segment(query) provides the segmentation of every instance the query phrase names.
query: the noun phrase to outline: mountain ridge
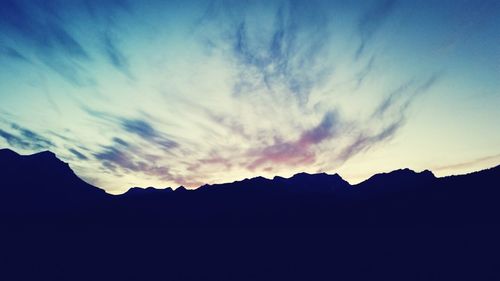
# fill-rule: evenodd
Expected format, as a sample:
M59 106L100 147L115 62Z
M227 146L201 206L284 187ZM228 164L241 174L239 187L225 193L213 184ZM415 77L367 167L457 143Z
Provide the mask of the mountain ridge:
M369 182L377 181L379 178L397 175L415 177L421 176L430 177L437 179L443 179L474 174L476 173L493 169L500 169L500 164L495 166L478 171L474 171L463 174L448 175L441 177L436 177L432 171L427 169L420 172L407 168L402 168L386 172L377 173L358 183L354 184L350 183L337 173L331 174L324 172L315 173L299 172L289 177L275 176L272 178L267 178L262 176L258 176L250 178L246 178L229 182L205 184L192 189L183 188L183 186L175 187L156 187L152 186L144 187L131 187L121 194L115 194L114 196L124 195L130 192L136 193L140 190L147 192L160 192L163 190L166 192L174 191L180 188L187 191L204 190L215 187L223 187L231 185L237 185L245 183L250 183L257 184L267 182L279 181L283 182L307 178L311 179L321 177L329 177L344 185L347 185L351 187L361 187L365 185ZM2 148L0 151L0 157L8 157L12 158L17 156L27 158L38 158L47 160L51 159L62 163L66 166L81 180L81 179L69 166L69 164L59 159L56 154L48 150L43 151L27 155L23 155L18 153L13 150L6 148ZM95 187L101 189L103 188Z
M500 211L500 191L496 187L500 178L500 166L461 176L437 178L429 171L415 172L407 168L376 175L359 184L351 185L339 175L299 173L289 178L277 177L270 179L259 177L222 184L206 185L194 190L189 190L181 186L175 189L133 188L121 195L112 195L79 179L66 163L60 160L52 153L47 152L26 156L7 151L0 151L0 218L7 223L29 225L35 224L54 225L60 227L85 225L94 228L97 224L106 227L133 228L151 227L156 228L187 227L355 227L390 227L395 226L414 227L424 225L431 227L476 225L500 225L496 216Z

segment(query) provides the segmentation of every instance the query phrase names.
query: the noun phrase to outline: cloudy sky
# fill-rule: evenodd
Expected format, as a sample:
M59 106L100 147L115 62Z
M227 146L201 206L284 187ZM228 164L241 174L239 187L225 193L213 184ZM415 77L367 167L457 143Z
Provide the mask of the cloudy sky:
M299 171L338 173L353 184L376 173L406 167L417 170L430 169L438 175L464 173L500 164L500 0L419 1L127 1L123 0L25 1L0 0L0 145L26 154L49 149L70 165L80 177L112 193L122 193L132 186L179 186L196 187L205 183L226 182L254 176L289 176Z

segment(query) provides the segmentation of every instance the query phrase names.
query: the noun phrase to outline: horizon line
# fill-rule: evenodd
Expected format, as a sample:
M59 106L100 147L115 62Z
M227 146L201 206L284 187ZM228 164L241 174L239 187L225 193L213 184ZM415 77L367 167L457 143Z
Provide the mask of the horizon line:
M436 176L434 172L430 169L426 169L419 171L406 167L388 171L381 172L373 174L364 180L357 183L353 184L346 180L338 173L331 174L326 172L311 173L305 172L298 172L289 177L284 177L276 175L271 178L260 176L235 180L231 182L211 183L207 183L193 188L189 188L182 185L175 187L168 186L164 187L146 186L147 187L135 186L131 186L122 193L110 193L105 189L89 183L83 179L70 167L71 170L78 178L86 183L102 190L107 194L115 196L123 195L133 189L144 189L166 190L170 189L174 191L180 188L183 188L190 191L198 190L202 187L208 186L230 184L241 182L246 180L250 180L258 178L262 178L271 181L277 178L290 179L300 174L315 175L324 174L330 176L338 176L350 186L357 186L378 175L388 174L397 171L408 170L418 174L428 171L437 179L458 176L462 176L496 168L500 166L500 162L499 164L482 169L475 170L464 173L452 174L444 176ZM11 151L19 156L28 157L46 153L52 154L56 159L69 166L70 164L57 157L57 154L49 150L45 150L29 154L21 154L14 150L9 148L0 148L0 151Z

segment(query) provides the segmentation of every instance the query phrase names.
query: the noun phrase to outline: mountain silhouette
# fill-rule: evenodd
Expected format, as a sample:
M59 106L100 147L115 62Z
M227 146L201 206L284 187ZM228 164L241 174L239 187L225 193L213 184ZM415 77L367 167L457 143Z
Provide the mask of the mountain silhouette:
M496 187L500 174L500 166L466 175L437 178L429 171L417 172L405 169L375 175L365 181L352 186L338 175L299 173L289 178L277 177L270 179L259 177L223 184L204 185L194 191L180 187L175 189L131 188L126 194L113 196L79 179L66 163L62 162L52 152L43 152L27 156L22 156L10 150L4 149L0 152L0 172L2 184L0 191L1 209L6 221L26 222L35 221L51 221L65 218L75 224L89 222L111 226L116 225L133 225L161 227L219 226L256 227L293 227L312 226L319 227L358 226L410 226L421 225L440 226L445 225L498 224L494 213L500 213L497 201L500 197L500 192Z
M6 149L0 149L0 183L2 187L0 191L0 211L4 214L8 214L6 219L17 220L16 216L23 215L34 217L47 216L49 213L56 217L63 216L71 216L96 207L108 196L103 190L95 187L83 181L70 169L69 165L58 159L54 153L46 151L27 156L22 156L13 151Z
M201 186L198 190L207 190L211 191L216 190L241 190L239 191L249 190L253 192L259 191L276 191L280 189L285 190L288 192L331 192L349 187L349 183L341 178L338 174L333 175L329 175L325 173L314 174L302 173L298 173L289 178L285 178L277 176L272 179L267 179L263 177L257 177L240 181L236 181L232 183L208 185Z
M173 189L169 187L163 188L158 188L150 187L144 188L138 187L134 187L132 188L131 188L124 194L121 196L132 197L148 196L152 195L155 196L159 196L163 194L169 193L174 191Z
M110 195L78 178L68 165L48 151L24 157L4 148L0 153L0 205L1 280L499 280L498 259L500 227L500 191L498 187L500 166L464 175L437 178L430 171L416 172L406 169L376 175L359 184L351 185L338 175L299 173L289 178L277 177L270 179L259 177L223 184L205 185L192 191L180 186L176 189L132 188L123 195Z

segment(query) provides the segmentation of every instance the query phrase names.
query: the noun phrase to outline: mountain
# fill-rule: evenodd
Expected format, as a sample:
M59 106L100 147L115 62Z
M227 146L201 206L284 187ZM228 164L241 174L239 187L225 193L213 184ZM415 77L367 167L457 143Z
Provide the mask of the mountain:
M430 171L416 172L406 169L375 175L358 185L351 185L338 175L299 173L289 178L277 177L270 179L259 177L223 184L205 185L193 191L181 187L174 189L132 188L123 195L113 196L79 179L66 163L62 162L52 152L43 152L27 156L22 156L10 150L2 149L0 153L0 175L1 181L0 198L2 215L8 220L28 222L34 217L47 220L62 217L75 223L89 223L106 225L171 227L182 226L227 226L250 227L263 226L270 227L309 226L331 227L344 226L408 226L421 225L436 226L443 225L498 224L493 214L500 212L497 202L500 198L500 191L496 188L500 175L500 166L467 175L437 178Z
M378 189L383 188L387 189L390 188L397 189L398 186L404 186L425 185L435 180L436 178L433 173L428 170L418 173L409 169L400 169L387 173L383 173L374 175L368 179L358 184L357 187L361 188L365 187L376 188Z
M225 184L207 185L191 191L181 187L175 189L133 188L123 195L113 196L79 179L67 165L48 151L24 157L10 150L0 150L0 242L0 280L412 280L500 280L498 261L500 226L500 192L499 188L500 166L465 175L436 178L430 171L416 172L406 169L376 175L358 185L351 185L337 175L299 173L289 178L277 177L270 179L259 177Z
M161 196L162 194L166 194L170 193L174 191L171 187L161 188L150 187L144 188L138 187L134 187L132 188L131 188L125 193L121 196L128 197L132 197L153 196Z
M73 212L79 212L85 209L92 208L109 196L104 191L81 180L71 169L68 164L63 162L56 157L54 153L46 151L26 156L22 156L13 151L6 149L0 149L0 211L4 214L12 214L13 217L24 214L31 216L37 216L49 213L69 215Z
M257 177L240 181L236 181L231 183L208 185L204 185L197 189L200 191L222 191L224 190L232 192L237 191L241 192L245 191L256 192L267 192L284 191L291 192L314 193L330 192L339 191L350 186L348 182L344 180L337 174L333 175L329 175L325 173L312 174L304 173L298 173L289 178L285 178L277 176L272 179L268 179L263 177Z

